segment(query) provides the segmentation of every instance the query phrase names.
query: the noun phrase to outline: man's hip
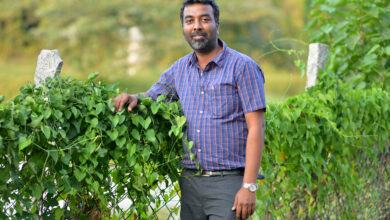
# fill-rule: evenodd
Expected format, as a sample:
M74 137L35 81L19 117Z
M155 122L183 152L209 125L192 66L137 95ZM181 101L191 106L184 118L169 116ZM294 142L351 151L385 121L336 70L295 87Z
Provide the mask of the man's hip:
M231 210L233 206L236 194L242 185L244 169L217 171L209 171L184 169L180 178L179 181L181 192L181 219L197 220L210 219L216 220L217 219L235 219L235 213Z

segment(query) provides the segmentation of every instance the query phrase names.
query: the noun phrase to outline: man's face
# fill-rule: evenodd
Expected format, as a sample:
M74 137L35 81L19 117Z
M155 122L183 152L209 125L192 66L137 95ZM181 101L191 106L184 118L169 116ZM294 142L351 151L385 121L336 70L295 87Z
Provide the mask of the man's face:
M183 33L187 41L194 50L200 52L207 53L214 49L217 45L217 41L219 24L215 22L213 13L213 9L209 4L204 4L196 3L185 7L183 13Z

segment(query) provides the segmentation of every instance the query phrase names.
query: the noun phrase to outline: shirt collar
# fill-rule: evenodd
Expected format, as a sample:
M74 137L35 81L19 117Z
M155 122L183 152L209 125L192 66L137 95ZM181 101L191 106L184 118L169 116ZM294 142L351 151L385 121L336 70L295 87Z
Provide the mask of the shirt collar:
M224 41L219 38L218 39L218 43L222 45L222 49L220 53L210 61L210 63L212 62L216 64L218 66L222 66L224 59L227 48L227 47ZM192 52L189 60L189 64L195 65L198 62L195 51L193 52Z

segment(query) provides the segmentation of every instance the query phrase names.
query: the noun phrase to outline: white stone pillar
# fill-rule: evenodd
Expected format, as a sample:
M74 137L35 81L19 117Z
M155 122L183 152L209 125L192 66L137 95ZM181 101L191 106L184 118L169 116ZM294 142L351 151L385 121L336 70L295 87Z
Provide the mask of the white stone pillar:
M311 88L309 87L315 86L319 69L323 69L324 70L327 57L328 53L328 45L323 44L319 43L313 43L309 45L309 53L307 65L307 76L306 89Z
M48 77L53 78L51 77L57 76L60 74L62 67L63 62L59 55L59 54L58 50L47 50L43 49L40 53L38 57L37 65L35 73L34 83L38 86L40 86L40 82Z

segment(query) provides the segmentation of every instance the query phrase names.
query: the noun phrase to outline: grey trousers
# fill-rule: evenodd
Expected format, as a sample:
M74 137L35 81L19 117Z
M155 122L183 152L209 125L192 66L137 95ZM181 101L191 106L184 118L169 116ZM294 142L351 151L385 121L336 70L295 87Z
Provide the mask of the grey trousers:
M208 177L200 176L195 176L191 173L184 170L179 180L179 183L181 191L181 207L180 216L181 220L235 220L236 212L231 210L233 206L236 194L242 185L243 175L237 175L215 176Z

